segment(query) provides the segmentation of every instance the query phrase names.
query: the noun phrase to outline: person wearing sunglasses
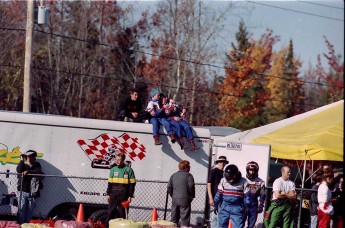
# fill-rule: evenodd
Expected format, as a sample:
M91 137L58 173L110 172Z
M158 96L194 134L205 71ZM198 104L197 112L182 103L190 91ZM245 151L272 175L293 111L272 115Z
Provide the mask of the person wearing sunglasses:
M217 224L218 222L218 217L214 212L214 198L217 192L219 182L223 177L223 172L224 168L229 162L226 157L227 156L219 156L217 160L215 161L216 167L214 168L209 172L207 186L208 195L210 208L210 228L214 228L219 226Z

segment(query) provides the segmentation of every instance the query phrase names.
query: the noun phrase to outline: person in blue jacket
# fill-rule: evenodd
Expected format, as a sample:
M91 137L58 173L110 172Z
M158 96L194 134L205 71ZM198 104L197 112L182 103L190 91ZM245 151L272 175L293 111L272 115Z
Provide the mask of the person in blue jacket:
M251 228L255 227L255 225L257 218L258 213L262 213L263 211L266 194L265 193L265 182L258 176L259 166L255 161L250 161L246 166L246 178L248 182L249 190L249 198L251 203L249 208L248 213L246 216L247 220L247 228Z
M248 195L249 190L248 183L246 179L242 177L241 173L236 165L232 164L225 167L224 172L224 176L221 180L218 186L218 191L216 194L214 201L214 213L218 215L218 228L228 228L229 220L231 219L232 226L236 228L243 228L244 226L245 215L249 209L250 203Z
M159 145L163 144L159 141L159 135L160 125L163 125L166 130L167 133L171 139L171 142L174 143L176 142L175 135L174 136L175 133L169 121L168 121L164 111L166 107L165 105L162 106L159 101L160 97L160 93L158 89L155 88L150 91L150 99L148 103L147 107L145 111L149 113L151 115L150 122L152 124L153 130L153 136L155 145Z

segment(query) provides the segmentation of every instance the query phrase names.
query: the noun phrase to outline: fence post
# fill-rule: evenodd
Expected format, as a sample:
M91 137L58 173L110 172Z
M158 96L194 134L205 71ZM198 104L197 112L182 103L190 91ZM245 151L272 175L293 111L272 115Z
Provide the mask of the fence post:
M21 222L20 219L20 215L22 214L20 214L22 206L22 192L23 180L23 176L24 176L22 172L19 177L20 179L20 183L19 198L18 206L17 217L17 221L20 222Z
M167 208L169 196L168 191L166 191L166 199L165 203L164 216L164 220L166 220Z

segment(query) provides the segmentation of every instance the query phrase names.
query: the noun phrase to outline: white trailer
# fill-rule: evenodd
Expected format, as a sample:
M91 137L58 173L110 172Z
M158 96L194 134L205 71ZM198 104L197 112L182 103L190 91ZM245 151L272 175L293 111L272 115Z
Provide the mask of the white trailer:
M196 183L206 183L210 160L210 151L211 137L209 129L194 128L195 142L200 149L194 152L188 148L182 151L177 143L172 144L164 131L161 129L160 141L164 144L158 146L154 145L151 124L125 122L79 118L62 116L15 112L0 111L0 194L9 198L10 194L16 193L15 173L16 167L20 160L20 154L30 149L38 151L38 160L41 164L45 174L44 187L38 200L34 215L47 218L57 216L63 217L67 214L76 214L76 209L80 203L84 203L85 213L95 213L96 208L104 210L107 204L105 197L108 173L112 163L112 152L110 148L114 147L127 155L127 161L133 169L137 180L143 181L136 189L135 198L131 206L129 217L138 221L147 219L153 208L165 203L166 197L166 183L172 174L178 170L178 162L182 160L190 161L192 173ZM0 204L0 214L8 213L13 215L17 212L18 208L7 202ZM197 191L197 197L202 197L206 203L206 186L202 186ZM150 181L160 182L162 186L150 188ZM195 206L192 210L203 211L205 203ZM154 201L144 200L150 196L154 196ZM147 214L141 218L142 213Z

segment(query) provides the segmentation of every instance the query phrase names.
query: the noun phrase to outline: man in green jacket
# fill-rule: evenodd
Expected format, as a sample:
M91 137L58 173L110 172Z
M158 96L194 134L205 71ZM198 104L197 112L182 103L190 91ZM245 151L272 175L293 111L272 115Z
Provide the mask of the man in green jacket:
M124 163L126 155L122 153L116 155L115 160L116 166L111 168L108 180L107 196L107 201L109 202L108 211L108 217L107 221L116 218L126 218L125 208L121 205L123 201L128 201L129 204L132 199L134 194L136 181L134 172L132 168L128 166Z

